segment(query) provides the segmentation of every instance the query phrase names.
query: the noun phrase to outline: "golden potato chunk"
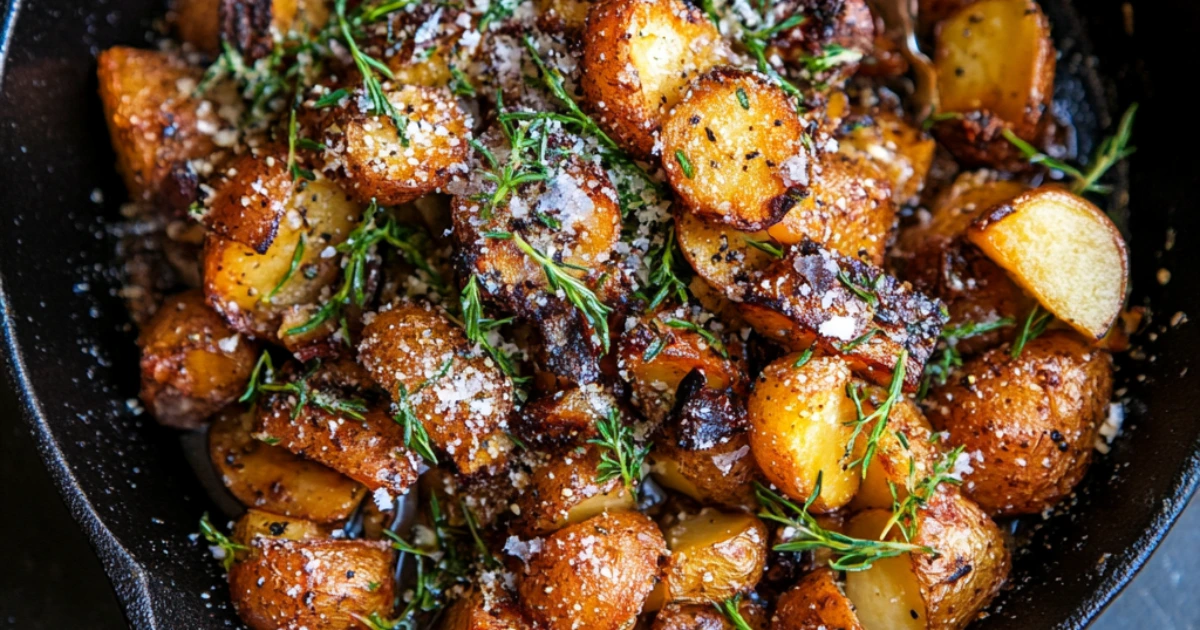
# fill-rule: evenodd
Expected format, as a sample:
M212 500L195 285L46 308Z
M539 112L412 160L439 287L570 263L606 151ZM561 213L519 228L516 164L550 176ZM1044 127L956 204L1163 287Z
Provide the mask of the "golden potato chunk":
M138 344L141 349L141 399L156 420L163 424L180 428L194 428L202 425L205 419L240 396L253 369L256 358L256 345L229 328L221 318L206 305L201 292L193 290L167 298L139 335Z
M772 621L772 630L811 630L817 628L848 630L864 630L857 617L854 605L843 591L830 568L822 567L808 574L795 586L779 597Z
M560 530L546 538L541 551L530 560L519 578L518 590L523 608L538 625L549 630L568 630L576 628L595 630L620 630L629 626L636 618L658 575L660 559L666 555L666 545L656 523L638 512L620 512L599 515Z
M916 560L908 554L876 560L866 571L846 572L844 593L853 605L856 618L864 630L925 630L932 627L928 622L929 616L921 585L914 567ZM878 540L892 513L890 508L862 511L852 518L846 528L846 535L867 540ZM895 540L899 533L894 527L887 539Z
M670 183L686 207L699 216L747 231L762 230L776 223L803 199L809 188L815 158L802 141L803 125L792 102L779 87L758 74L727 68L716 68L693 81L684 97L664 122L662 136L663 165Z
M357 617L367 617L375 612L388 617L393 605L394 589L392 575L396 554L388 542L361 540L285 540L257 537L251 543L251 557L233 565L229 573L229 580L234 606L242 620L253 630L271 630L306 627L312 630L336 630L359 627Z
M231 161L221 179L215 186L215 192L207 203L208 211L203 219L213 233L250 248L260 255L267 252L279 231L279 224L287 210L294 191L291 175L288 171L286 152L278 149L257 154L249 153Z
M1098 341L1105 336L1120 313L1125 300L1128 272L1127 246L1118 229L1100 209L1081 197L1054 187L1045 186L1023 194L1007 203L993 208L971 225L967 235L989 258L1008 271L1014 280L1059 318L1090 339Z
M365 490L362 485L324 466L301 458L278 446L272 446L252 436L255 413L236 407L228 407L216 417L209 431L209 455L215 469L230 492L245 505L273 513L320 523L327 523L348 518L362 500Z
M234 541L248 548L254 539L260 537L285 540L299 541L329 538L327 528L315 522L301 518L290 517L253 508L249 508L237 521L230 537ZM250 554L243 552L243 557Z
M602 0L589 11L584 35L581 86L599 124L627 150L642 158L654 154L664 120L679 101L692 78L712 68L728 56L729 50L717 29L702 11L678 0Z
M548 32L562 31L574 34L580 32L585 27L586 19L594 0L536 0L535 5L538 12L538 24L541 29Z
M597 435L596 422L600 419L606 418L611 411L618 408L618 400L600 384L586 384L578 387L570 387L530 402L522 408L519 418L519 435L528 443L550 446L565 446L580 443Z
M757 516L745 513L723 513L710 509L704 509L698 513L684 518L664 532L667 545L671 552L664 569L662 578L668 602L703 603L720 603L736 595L751 592L761 578L766 564L768 532Z
M775 260L772 255L751 243L772 244L766 231L744 232L723 224L707 221L686 210L680 210L675 213L676 233L681 252L699 276L729 299L740 300L745 292L745 286L754 278L754 273L770 266Z
M596 445L589 445L572 449L558 456L554 456L531 472L528 487L523 489L516 501L520 519L515 527L526 536L539 536L588 519L600 513L633 510L636 505L635 499L624 485L621 477L614 477L602 482L597 479L601 453Z
M1028 342L1015 360L1007 347L997 348L965 363L959 375L931 392L930 421L937 430L950 432L949 445L962 445L971 458L971 473L964 475L964 491L992 515L1037 514L1069 494L1086 472L1098 430L1108 412L1112 388L1111 356L1101 350L1093 349L1068 332L1056 330Z
M955 114L944 118L933 127L939 139L960 161L970 164L990 164L1011 168L1021 166L1021 155L1002 134L1007 129L1026 141L1037 142L1052 97L1055 71L1055 52L1048 19L1034 0L983 0L964 7L938 25L935 61L942 114Z
M898 205L911 205L918 201L934 157L936 142L919 128L912 125L896 114L884 111L875 111L864 117L863 124L854 125L849 132L839 137L839 152L872 162L881 169L891 189L893 201Z
M505 434L512 405L512 383L487 355L474 352L461 329L439 312L426 305L401 304L377 313L364 328L358 350L360 362L397 405L410 411L426 430L434 445L449 454L459 471L468 474L483 470L494 470L505 463L513 442Z
M362 113L355 102L361 95L346 99L346 104L330 116L330 125L325 128L326 167L354 199L365 204L373 199L385 206L398 205L411 201L442 188L454 174L465 174L468 167L470 120L449 92L432 88L409 85L386 95L399 114L404 128L401 132L388 117Z
M490 592L486 593L477 586L467 594L456 600L446 611L445 616L438 627L441 630L526 630L529 625L514 602L510 602L506 592L500 595Z
M219 14L220 0L172 0L167 18L180 41L190 44L199 51L213 56L220 52L221 30Z

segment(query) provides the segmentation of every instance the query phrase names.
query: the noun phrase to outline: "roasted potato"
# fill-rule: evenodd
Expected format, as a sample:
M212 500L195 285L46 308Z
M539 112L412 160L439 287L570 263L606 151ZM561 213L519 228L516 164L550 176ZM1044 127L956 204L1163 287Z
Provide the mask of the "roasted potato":
M744 232L726 225L707 221L686 210L678 210L675 216L677 240L684 257L699 276L728 299L740 301L745 293L745 288L757 272L769 267L775 260L771 255L750 242L771 244L767 231Z
M762 230L778 222L808 194L815 157L801 140L804 129L793 103L781 89L765 77L754 73L722 67L702 75L691 83L685 95L663 123L662 142L663 166L670 183L685 206L700 217L746 231Z
M390 544L382 541L350 540L286 540L258 537L251 541L250 557L233 565L228 576L235 609L246 624L254 630L271 630L306 627L310 630L336 630L361 627L356 618L378 613L385 617L389 616L393 605L394 589L392 576L396 555Z
M470 70L468 47L462 41L464 33L472 28L472 21L467 11L456 6L431 3L417 3L401 11L395 11L369 29L362 46L387 66L395 78L393 84L399 86L421 86L431 88L444 88L465 77L459 68ZM469 93L469 81L457 84L456 94Z
M379 385L391 395L396 405L407 406L424 427L435 445L449 454L459 471L467 474L501 467L507 459L512 443L505 433L512 404L512 383L487 355L474 352L461 329L428 305L400 304L380 311L366 324L358 349L359 360Z
M666 602L701 603L718 604L736 595L750 593L761 578L766 564L768 532L762 522L754 515L745 513L723 513L707 508L698 513L686 516L664 532L670 555L663 570L662 582Z
M1056 57L1048 19L1034 0L983 0L965 6L941 22L938 28L934 60L942 115L933 128L937 137L960 161L970 165L994 165L1011 169L1023 165L1021 153L1002 135L1006 129L1028 142L1037 142L1046 122L1053 91Z
M270 341L285 340L294 334L292 325L284 326L285 317L290 311L313 304L342 274L339 256L328 256L333 249L346 240L362 218L362 208L328 180L319 179L298 185L278 226L274 239L263 255L238 242L211 233L206 240L203 263L204 287L208 302L235 330ZM270 232L265 227L248 225L236 229L240 232ZM247 221L268 218L256 213L241 215ZM286 169L286 164L277 163L273 168Z
M230 536L233 541L248 548L256 538L261 537L284 540L300 541L329 538L328 528L310 520L296 518L257 509L251 507L238 519Z
M180 428L197 428L209 416L236 399L245 388L257 357L256 344L230 329L221 318L206 305L202 293L194 290L168 297L139 334L138 344L141 349L141 385L140 398L159 423Z
M924 188L925 181L932 164L937 143L927 134L894 113L885 111L873 111L869 115L856 118L847 131L838 138L839 153L871 162L881 170L890 187L894 203L901 206L915 204Z
M704 12L679 0L600 0L588 13L583 46L581 87L601 126L627 150L642 158L658 153L656 147L664 120L679 101L692 78L708 70L730 56L727 44Z
M355 200L365 204L374 200L385 206L398 205L411 201L442 188L454 174L466 174L471 122L448 91L412 85L387 93L388 99L399 113L405 128L399 131L390 118L360 111L357 100L367 96L356 95L344 100L344 104L330 115L323 133L325 168Z
M910 483L919 483L930 475L942 456L941 449L934 439L931 427L918 406L908 398L900 398L892 407L886 421L887 430L882 433L876 453L869 463L860 487L849 507L854 510L873 508L892 509L895 500L905 500ZM866 390L865 413L873 413L888 393L876 387ZM868 433L874 428L874 423L863 430Z
M791 499L803 503L809 499L821 478L821 495L813 501L811 508L814 512L830 512L850 502L858 489L862 476L859 470L848 467L857 457L857 445L849 445L857 413L853 402L846 394L853 378L848 363L836 357L813 358L798 368L794 367L800 355L794 354L783 357L767 366L756 380L748 404L750 425L749 442L753 455L765 477Z
M168 19L177 37L183 42L191 45L199 51L211 55L215 55L220 52L221 36L221 27L219 13L221 4L220 0L173 0L170 4Z
M445 616L438 626L439 630L526 630L529 625L514 602L510 601L506 593L501 595L484 591L477 587L459 598L446 610Z
M739 630L724 612L711 605L703 604L668 604L657 613L649 630ZM747 598L739 602L737 610L743 621L747 623L751 630L764 630L768 627L766 611L761 605Z
M762 335L796 351L815 345L821 350L841 356L854 370L875 383L886 385L901 371L906 391L915 391L919 385L924 366L936 347L941 329L947 318L941 303L918 292L879 269L858 260L837 255L810 241L804 241L801 245L788 248L783 258L761 273L746 289L741 315Z
M1027 343L1017 358L1012 358L1007 347L997 348L966 362L960 372L944 386L932 389L928 416L936 430L949 432L949 445L962 445L971 458L972 473L965 475L964 492L993 515L1039 513L1069 494L1086 472L1097 432L1105 417L1112 392L1112 368L1109 353L1091 348L1067 331L1052 331Z
M269 55L273 51L277 37L287 36L293 33L312 33L324 26L329 20L331 4L325 0L219 0L218 14L220 22L221 40L229 44L251 62Z
M539 536L588 519L600 513L633 510L636 505L635 499L624 485L621 477L614 477L603 482L597 481L601 452L594 444L572 449L550 459L530 473L530 485L515 499L519 518L515 526L525 536Z
M854 605L843 591L832 571L825 566L808 574L794 587L780 596L777 602L771 625L772 630L812 630L818 628L846 630L864 630L857 617Z
M917 561L910 553L894 557L877 559L867 571L846 572L843 592L852 604L859 626L866 630L884 629L923 630L934 627L929 623L929 612L915 567ZM847 535L868 540L878 540L892 514L890 508L862 511L852 518L845 529ZM899 533L894 527L888 539L898 539Z
M666 554L666 545L656 523L636 511L601 514L567 527L547 537L540 552L533 556L519 578L518 591L523 609L541 627L551 630L586 628L593 630L620 630L629 626L635 620L659 573L659 562Z
M1127 246L1118 229L1104 213L1084 198L1054 187L1046 186L1028 192L990 210L972 223L967 233L969 239L994 261L1009 272L1013 279L1060 319L1093 341L1101 340L1112 327L1124 304L1128 273Z
M775 24L781 24L799 12L806 18L791 28L781 30L773 35L769 43L771 56L776 56L810 82L836 86L855 73L859 67L859 61L873 50L875 38L875 22L866 0L784 0L770 5Z
M535 4L538 14L538 24L541 29L548 32L562 31L573 34L581 32L585 25L590 8L594 4L594 0L536 0Z
M231 161L211 197L206 203L208 210L203 219L213 233L247 247L261 255L267 252L279 231L279 224L287 210L294 191L293 180L287 168L287 150L275 149L258 153L248 153Z
M193 96L203 71L168 53L152 50L141 50L119 46L104 50L98 57L99 91L119 171L133 201L162 203L164 199L181 199L168 210L182 214L196 197L199 174L190 162L211 161L220 139L221 144L231 144L236 135L217 115L217 108L212 102Z
M518 432L525 442L549 447L574 445L597 436L596 422L618 408L618 402L611 392L596 383L559 390L551 395L530 402L522 408L518 417Z
M322 465L302 459L281 447L268 444L253 437L254 413L232 405L217 415L209 431L209 455L215 469L230 492L246 506L281 515L325 523L347 519L362 500L366 490L362 485Z

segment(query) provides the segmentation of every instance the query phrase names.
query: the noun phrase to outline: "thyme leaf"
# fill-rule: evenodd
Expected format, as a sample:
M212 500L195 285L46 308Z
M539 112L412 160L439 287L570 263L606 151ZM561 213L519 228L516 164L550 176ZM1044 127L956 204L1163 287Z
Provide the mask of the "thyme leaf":
M650 445L638 446L634 439L631 427L619 419L616 409L610 409L606 417L599 418L595 424L600 436L587 441L600 446L602 451L601 460L598 464L596 482L603 483L617 477L621 478L625 487L633 497L637 496L636 485L641 482L643 463L650 450Z

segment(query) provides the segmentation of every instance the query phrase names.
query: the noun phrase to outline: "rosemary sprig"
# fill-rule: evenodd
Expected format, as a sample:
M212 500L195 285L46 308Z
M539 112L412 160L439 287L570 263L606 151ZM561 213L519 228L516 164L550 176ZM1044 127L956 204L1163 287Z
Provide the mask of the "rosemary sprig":
M481 194L477 200L484 204L479 215L486 220L491 218L491 213L521 186L528 183L549 180L551 173L545 162L549 135L544 132L545 118L526 119L509 113L503 113L498 116L498 122L510 149L506 162L501 165L493 152L475 139L470 139L469 143L480 156L489 164L490 170L481 169L477 171L485 181L495 185L495 190L490 194ZM498 93L498 106L503 107L502 96ZM529 158L525 155L536 148L536 153Z
M608 316L613 310L601 301L590 288L577 278L566 272L566 265L556 262L532 246L519 234L514 233L511 238L518 248L541 266L552 291L556 293L561 291L568 301L583 313L594 329L596 334L600 339L605 353L609 351L610 341L609 337Z
M1026 318L1024 323L1013 343L1010 356L1015 359L1019 357L1026 344L1044 333L1048 326L1053 320L1053 314L1042 308L1040 304L1036 304Z
M516 0L491 0L485 13L481 16L477 30L481 33L485 33L491 24L500 22L508 18L513 16L517 4Z
M812 75L827 71L841 65L856 63L862 59L863 53L859 51L849 49L837 44L825 46L820 54L804 56L801 61L807 71Z
M960 341L992 332L999 329L1011 326L1015 323L1012 318L1007 317L989 322L968 322L943 329L940 336L939 353L926 364L920 389L917 398L923 399L931 385L941 386L946 382L953 370L963 364L962 356L957 347Z
M870 341L875 336L884 331L877 327L873 327L865 333L854 339L844 344L835 344L840 352L846 353Z
M287 272L275 287L260 300L264 303L270 303L273 298L294 275L299 267L304 255L306 244L306 237L304 233L301 233L296 246Z
M687 303L689 299L688 286L680 277L680 273L686 273L683 257L676 239L674 225L669 225L662 244L648 252L645 259L650 267L648 286L640 292L641 297L648 302L646 310L653 311L672 295L681 303Z
M214 526L209 519L207 511L200 519L200 532L212 547L219 549L221 553L220 557L224 569L228 572L236 560L236 552L248 550L246 546L233 541Z
M412 404L412 398L442 378L448 373L453 361L452 357L445 360L434 375L420 384L410 393L404 383L399 383L396 400L397 412L393 417L394 421L403 427L405 446L411 448L432 465L436 465L438 461L432 445L431 439L425 427L416 414Z
M820 495L823 473L818 473L815 489L803 506L798 506L759 483L755 482L756 497L763 509L759 514L760 518L780 524L790 529L790 540L774 546L775 551L792 552L801 552L819 549L828 549L835 555L830 561L830 567L837 571L862 571L870 568L875 561L913 552L934 553L930 548L897 541L876 541L855 538L823 528L808 511L812 504Z
M755 29L751 29L743 24L741 44L754 59L758 71L766 75L778 84L785 93L797 100L797 108L803 100L803 93L801 89L778 72L772 64L768 61L767 54L771 39L782 32L803 24L808 18L798 11L781 22L773 24L766 24L772 19L769 11L763 12L760 7L759 14L760 22L768 25Z
M754 630L742 615L739 609L743 597L740 593L730 598L714 604L717 608L735 628L735 630Z
M867 283L858 282L853 279L843 270L838 270L837 279L850 291L859 298L866 302L874 309L878 309L879 301L877 293L878 287L884 276L881 273L874 281Z
M729 358L728 352L725 346L712 332L701 326L695 323L683 320L676 319L664 320L665 325L674 329L691 331L697 334L705 340L709 346L721 356L727 359Z
M596 481L601 484L619 476L632 496L637 497L636 484L641 482L643 462L650 451L650 445L638 446L635 441L631 427L619 419L616 409L610 409L606 417L599 418L596 423L600 437L588 440L589 443L598 445L602 448L601 460L598 466Z
M291 419L295 420L309 404L330 414L347 416L362 421L367 410L365 402L360 399L341 399L320 390L312 390L306 381L320 368L320 360L314 360L304 375L293 381L286 383L273 382L275 371L269 352L264 351L253 369L247 388L239 399L241 403L257 404L258 398L264 393L286 393L295 397L294 407L291 413Z
M1133 122L1139 105L1134 102L1124 113L1114 134L1105 138L1099 145L1086 170L1082 170L1043 153L1008 129L1002 132L1005 138L1018 149L1031 164L1044 166L1061 172L1073 180L1069 190L1076 194L1084 194L1088 193L1107 194L1113 190L1110 186L1097 183L1113 166L1134 153L1136 149L1128 144L1131 139Z
M863 397L861 384L849 383L846 388L848 397L852 400L856 410L856 419L846 425L853 425L854 429L847 443L843 459L847 459L851 456L858 438L866 426L874 422L872 430L868 437L863 457L846 465L847 470L859 465L864 479L870 464L878 448L879 442L883 435L892 408L901 398L906 369L907 350L901 350L897 358L887 396L869 415L863 411Z
M296 159L296 148L298 141L298 132L296 115L297 110L294 106L290 111L288 131L288 156L287 160L288 168L292 180L303 179L311 181L315 179L315 174L310 170L299 166Z
M409 140L407 136L407 118L400 114L386 96L376 72L391 80L395 80L394 74L385 64L361 51L356 42L349 22L346 17L346 8L347 0L335 0L335 18L342 42L346 45L357 68L362 77L363 86L368 98L369 112L379 116L386 116L394 124L401 146L409 147Z
M895 484L889 480L888 485L893 498L892 514L880 535L881 538L886 537L893 527L898 527L906 541L911 541L916 534L917 520L917 510L925 505L935 494L939 485L946 483L953 485L961 485L961 480L950 475L956 462L966 446L960 445L948 453L934 464L933 470L926 477L916 480L915 461L910 457L908 474L905 482L907 494L903 499L899 499Z
M793 369L800 369L810 361L814 353L814 346L810 345L807 349L804 350L793 364Z
M782 248L766 240L759 240L751 238L748 236L743 236L743 241L748 245L766 253L776 259L781 259L785 256Z

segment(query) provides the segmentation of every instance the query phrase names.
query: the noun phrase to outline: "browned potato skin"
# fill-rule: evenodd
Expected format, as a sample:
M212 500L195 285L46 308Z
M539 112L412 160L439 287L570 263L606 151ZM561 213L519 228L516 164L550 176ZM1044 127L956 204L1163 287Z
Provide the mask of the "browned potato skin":
M1068 495L1084 474L1089 463L1097 431L1104 418L1112 391L1112 368L1109 353L1089 347L1076 336L1064 331L1052 331L1027 343L1017 360L1011 358L1007 347L996 348L966 363L960 372L945 385L932 391L928 417L936 429L950 432L949 445L964 445L966 453L980 452L984 461L971 463L975 471L966 476L963 489L988 513L999 516L1039 513Z
M198 51L213 55L219 53L221 37L219 13L220 0L175 0L172 4L168 17L177 37L183 42L193 45Z
M736 595L751 592L761 578L766 564L768 532L764 524L754 514L742 513L725 514L706 508L697 514L687 516L663 533L672 552L664 567L662 579L668 602L720 603Z
M365 490L362 485L324 466L301 458L278 446L273 446L254 438L252 434L255 413L232 405L217 415L209 431L209 454L215 469L230 492L243 504L274 513L321 523L327 523L348 518L362 500Z
M554 533L545 540L543 550L532 558L520 577L518 591L523 608L540 626L549 630L566 630L574 628L587 628L591 630L621 630L636 618L658 575L660 559L666 555L666 546L658 526L651 520L637 511L602 514Z
M217 0L219 4L218 14L222 39L228 42L250 61L266 56L273 50L275 32L287 36L291 32L311 32L327 24L331 6L324 0Z
M1005 547L1003 534L993 521L973 502L961 495L957 489L943 486L919 513L917 535L912 539L913 544L930 547L939 551L939 555L916 553L910 555L921 594L925 602L928 627L932 630L960 630L968 625L999 591L1011 569L1011 556Z
M614 396L601 385L589 384L560 390L552 394L530 402L522 408L518 420L518 432L524 442L548 447L565 446L581 443L598 435L595 422L606 417L610 411L617 408L618 403Z
M217 185L204 220L214 233L253 249L257 254L265 254L275 238L281 220L293 192L293 182L287 167L287 152L276 149L270 151L244 155L230 162L226 175Z
M428 305L401 304L376 314L364 328L359 348L359 361L399 405L402 398L399 392L402 387L415 414L425 427L434 443L448 453L460 471L466 474L502 466L513 445L504 433L512 403L512 383L487 355L474 353L461 329ZM445 374L434 380L448 360L450 365ZM474 409L475 405L488 407L488 411ZM443 395L453 399L444 403Z
M530 485L521 492L515 501L520 518L513 526L521 534L528 537L540 536L593 516L602 511L621 511L634 509L635 503L619 476L603 482L597 481L597 468L602 456L596 445L586 445L550 457L546 463L533 469L530 475Z
M804 126L787 94L760 74L719 66L693 81L684 97L662 125L663 165L669 181L684 206L699 216L746 231L762 230L778 222L801 200L808 190L814 158L800 141ZM686 174L680 155L690 164L692 177ZM745 95L749 108L740 106L740 95Z
M703 12L678 0L600 0L589 10L584 35L581 84L587 102L591 104L600 125L631 153L644 158L652 155L664 120L686 90L688 83L695 75L707 71L728 54L727 47L713 24ZM656 53L652 59L641 58L642 38L653 38L648 44ZM663 30L669 30L679 41L659 41ZM644 85L644 75L655 83Z
M325 130L325 142L336 156L325 167L337 177L344 188L356 201L366 204L375 199L381 206L401 205L442 188L454 174L467 172L469 121L448 90L408 85L388 94L389 101L409 122L407 129L409 147L403 146L390 118L362 113L354 102L358 96L354 95L330 117L331 124Z
M917 202L932 164L937 143L926 133L894 113L887 111L872 111L868 117L868 124L854 126L846 133L839 137L839 153L848 155L872 162L881 170L890 185L894 202L898 205L909 205Z
M231 534L231 540L248 547L258 537L297 541L329 538L329 528L312 521L299 518L294 518L257 509L250 507L236 523ZM243 553L243 557L250 553Z
M189 66L184 60L163 52L117 46L103 51L98 58L99 91L117 162L117 167L133 201L155 201L173 185L185 185L169 181L177 174L192 185L191 195L195 194L196 181L186 162L192 159L209 159L217 148L211 137L198 131L203 126L221 127L222 123L216 114L216 106L201 115L198 109L201 101L180 90L180 85L199 82L203 73L201 69ZM181 213L188 205L184 201L183 208L174 208Z
M868 55L873 51L876 34L875 25L870 8L865 0L788 0L775 3L773 10L777 25L799 11L808 18L799 25L779 33L771 39L770 53L777 54L787 65L802 64L805 57L821 55L826 47L836 45ZM859 67L859 62L840 65L811 79L826 84L837 84L855 74Z
M466 595L459 598L447 609L445 617L439 626L440 630L525 630L530 626L522 615L520 609L504 594L498 597L491 593L485 594L477 587Z
M657 613L650 630L737 630L725 615L714 606L707 604L668 604ZM764 608L748 599L743 599L738 608L740 614L753 630L764 630L768 627L766 612Z
M1053 94L1056 56L1048 19L1034 0L987 0L972 2L947 17L937 26L937 41L934 61L939 77L939 90L945 111L959 113L962 117L943 120L934 125L934 132L939 140L964 165L992 165L1009 170L1019 170L1027 164L1019 150L1002 136L1006 128L1024 140L1038 144L1049 118L1046 114L1049 110ZM1001 2L1026 3L1022 19L1036 20L1038 33L1036 41L1026 43L1015 33L1006 44L1009 48L998 48L988 52L994 55L1014 54L1012 48L1028 44L1035 47L1032 60L1034 77L1031 86L990 85L996 95L1019 90L1025 99L1020 114L993 112L986 108L964 111L950 101L952 92L957 96L958 71L948 59L950 41L971 38L971 24L978 23L979 4L997 4ZM990 95L969 95L978 101Z
M220 317L205 304L203 294L194 290L168 297L156 314L145 326L138 337L138 344L141 349L141 399L159 423L179 428L194 428L202 425L206 418L238 397L245 387L257 357L256 345L230 329ZM231 351L222 350L219 343L232 337L237 342Z
M762 476L750 451L747 433L741 432L711 447L692 450L681 448L668 438L657 442L648 459L652 471L660 484L687 495L705 504L711 504L733 509L746 509L755 507L753 482ZM727 467L717 464L718 460L728 462Z
M536 0L535 5L538 12L538 25L545 32L564 32L572 34L580 33L585 26L586 20L590 7L594 4L594 0Z
M392 574L396 553L387 542L361 540L318 540L292 541L258 537L251 541L251 557L233 565L228 576L234 605L240 617L252 630L296 630L304 626L311 630L339 630L362 627L355 617L378 613L386 617L390 614L394 595ZM369 587L371 583L378 584L374 590Z
M847 630L863 630L855 614L854 605L846 596L836 581L833 573L828 567L822 567L808 574L794 587L779 597L771 625L771 630L810 630L816 628Z

